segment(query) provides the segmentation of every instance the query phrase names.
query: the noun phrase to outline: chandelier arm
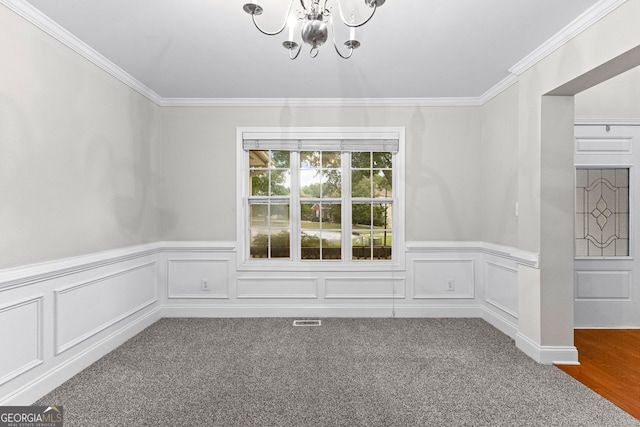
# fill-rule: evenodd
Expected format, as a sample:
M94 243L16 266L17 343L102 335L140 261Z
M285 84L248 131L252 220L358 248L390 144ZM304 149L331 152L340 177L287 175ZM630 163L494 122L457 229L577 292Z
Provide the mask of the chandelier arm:
M336 1L341 19L345 25L351 28L356 28L361 27L368 23L373 17L374 16L377 9L377 2L375 3L374 4L372 12L364 21L358 24L352 24L348 22L345 18L340 0L336 0Z
M293 57L292 54L292 49L289 49L289 56L291 60L295 60L299 55L302 47L302 45L301 43L298 47L296 54Z
M270 32L266 31L259 27L257 23L255 18L255 14L251 14L252 20L254 24L255 27L262 33L266 35L271 36L279 34L286 28L288 20L288 18L291 12L294 1L295 0L291 0L288 9L287 13L285 15L285 19L280 29L274 32Z
M339 56L343 59L348 59L352 56L354 48L352 47L349 48L349 52L346 56L342 54L337 45L335 37L335 30L332 18L329 22L331 27L332 39L335 50Z

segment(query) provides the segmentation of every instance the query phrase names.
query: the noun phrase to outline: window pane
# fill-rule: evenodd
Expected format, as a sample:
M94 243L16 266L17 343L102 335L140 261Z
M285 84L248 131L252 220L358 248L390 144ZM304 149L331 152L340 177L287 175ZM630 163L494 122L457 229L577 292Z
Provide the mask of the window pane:
M320 168L320 161L321 153L316 151L311 152L309 151L300 152L300 167L308 169L309 168Z
M270 217L270 224L272 228L283 228L290 229L290 219L289 204L272 204L270 208L271 208Z
M576 190L575 255L600 257L607 256L629 256L628 243L629 203L628 168L601 168L597 169L577 168L576 173Z
M371 167L371 152L354 152L351 154L352 160L352 168L367 168L367 169Z
M392 229L392 204L382 204L378 205L374 205L373 208L375 218L374 220L373 243L373 259L392 259L392 244L393 238ZM379 225L375 226L377 222Z
M322 170L322 198L341 198L341 174L340 170Z
M373 214L372 218L374 227L383 228L390 228L391 216L391 204L373 204Z
M322 237L322 259L332 259L337 260L341 259L342 233L338 230L323 230L321 235Z
M301 232L301 257L303 260L316 259L320 259L320 244L319 231L312 231L303 229Z
M289 170L271 170L271 195L276 195L280 196L285 195L289 195L291 186L291 175Z
M392 170L377 170L374 179L374 197L384 198L388 198L392 197L392 188L391 184Z
M250 247L250 258L268 258L269 238L268 229L252 229L250 233L251 244Z
M372 255L372 249L371 245L372 241L372 235L368 228L366 231L353 231L352 238L352 260L364 260L371 259Z
M269 175L267 170L252 170L250 173L250 190L249 194L252 196L267 196L269 187Z
M259 226L264 227L268 227L268 204L250 204L250 223L251 227Z
M371 191L370 170L352 170L352 197L360 197L371 198Z
M249 153L249 164L251 169L256 168L269 168L269 156L268 151L264 150L250 150Z
M271 163L271 167L276 168L290 168L290 155L291 155L289 151L270 151Z
M341 204L330 204L324 203L320 205L322 214L320 218L321 226L321 230L319 236L321 239L321 245L323 249L322 255L322 259L341 259L341 240L342 236L341 231Z
M319 171L315 170L300 170L300 197L305 198L320 198L321 184L320 176Z
M379 169L385 168L392 169L392 154L389 152L374 152L373 155L373 168L381 168Z
M341 168L341 152L322 152L322 168Z
M287 231L275 230L271 230L271 258L290 258L290 233Z
M371 227L371 204L352 204L352 227L354 230L361 229L365 229L369 230Z

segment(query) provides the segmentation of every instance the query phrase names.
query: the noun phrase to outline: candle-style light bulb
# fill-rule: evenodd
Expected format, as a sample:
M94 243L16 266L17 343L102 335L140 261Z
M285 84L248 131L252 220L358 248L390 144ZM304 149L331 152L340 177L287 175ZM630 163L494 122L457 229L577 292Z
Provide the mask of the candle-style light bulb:
M350 33L349 40L356 40L355 37L355 27L350 27ZM352 25L355 24L355 13L352 13L351 16L351 23Z
M289 29L288 38L289 41L293 41L294 31L296 23L296 18L294 14L290 14L290 15L288 19L288 25Z

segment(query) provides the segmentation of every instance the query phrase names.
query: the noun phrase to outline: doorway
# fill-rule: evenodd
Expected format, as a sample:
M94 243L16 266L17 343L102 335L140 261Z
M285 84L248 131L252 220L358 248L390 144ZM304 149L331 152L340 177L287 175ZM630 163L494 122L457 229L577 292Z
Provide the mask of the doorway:
M640 253L639 236L640 223L638 214L640 201L635 195L640 187L640 151L640 126L600 124L592 123L575 126L575 157L576 179L575 205L574 320L576 328L626 328L640 326L640 300L637 296L640 289L640 283L633 277L640 277L639 258Z

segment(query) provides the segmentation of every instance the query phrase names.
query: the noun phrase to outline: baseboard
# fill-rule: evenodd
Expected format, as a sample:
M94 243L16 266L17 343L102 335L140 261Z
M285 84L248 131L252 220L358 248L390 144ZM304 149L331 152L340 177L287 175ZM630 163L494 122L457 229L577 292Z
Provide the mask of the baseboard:
M486 306L481 308L481 318L506 335L513 339L515 339L518 332L518 325L507 319L501 316L497 313L489 309Z
M540 346L532 340L519 332L515 336L516 346L527 355L539 363L544 364L573 365L579 364L578 359L578 352L576 346Z
M390 304L382 305L294 305L277 305L273 304L265 305L181 305L174 304L163 306L161 314L163 318L195 317L207 318L260 317L369 317L373 318L394 317L413 318L429 317L440 318L452 317L457 318L476 318L481 317L482 309L480 305L464 305L454 306L432 305L403 305L394 307Z
M160 319L160 307L156 307L134 321L120 328L77 355L52 369L9 395L0 400L0 406L13 406L30 405L74 376L148 327Z

